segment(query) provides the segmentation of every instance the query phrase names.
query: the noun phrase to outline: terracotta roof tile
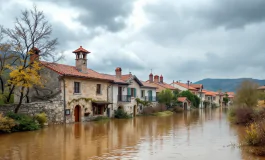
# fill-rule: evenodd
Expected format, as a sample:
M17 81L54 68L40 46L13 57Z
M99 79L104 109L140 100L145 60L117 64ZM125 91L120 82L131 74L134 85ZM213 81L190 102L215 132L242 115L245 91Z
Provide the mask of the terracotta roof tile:
M202 88L204 86L201 84L190 84L191 87L198 89Z
M174 82L174 84L178 85L185 88L190 90L197 91L197 89L190 85L188 86L187 84L178 82Z
M148 82L141 81L141 82L145 87L158 88L157 86L151 83L146 83Z
M178 97L177 101L178 100L180 102L190 101L185 97Z
M257 90L265 90L265 86L261 86L257 88L259 89Z
M90 53L90 52L83 48L82 47L81 45L79 48L72 52L75 53L82 52L86 53Z
M203 90L203 92L204 92L206 96L216 96L218 94L215 92L207 90Z
M126 81L131 78L132 75L128 74L126 75L122 75L121 78L123 81Z
M80 77L85 78L90 78L94 79L107 80L116 82L125 83L123 80L119 79L114 76L113 77L109 75L99 73L91 69L87 69L88 71L88 73L85 73L79 72L75 66L66 65L62 64L53 63L41 61L41 62L45 67L50 69L56 72L61 75L70 76Z
M176 88L175 88L172 86L164 82L162 84L161 82L155 83L157 82L150 83L148 79L146 82L147 83L152 84L156 86L157 88L157 92L160 92L165 89L175 90L179 90Z

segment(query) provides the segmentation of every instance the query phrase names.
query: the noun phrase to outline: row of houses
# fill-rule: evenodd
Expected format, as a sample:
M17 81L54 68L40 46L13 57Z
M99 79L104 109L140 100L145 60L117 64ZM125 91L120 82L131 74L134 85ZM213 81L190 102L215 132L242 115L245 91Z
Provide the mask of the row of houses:
M66 122L76 122L83 121L92 117L105 115L103 116L113 117L115 110L123 109L128 113L134 116L142 112L143 108L142 104L137 104L136 99L137 97L141 100L150 102L151 106L155 106L158 104L157 99L158 93L165 89L171 90L172 92L189 90L198 96L202 101L199 107L207 107L202 103L205 101L209 101L210 106L215 103L218 105L222 105L222 98L223 94L215 92L204 90L202 84L186 84L174 81L170 84L163 81L163 76L154 75L151 72L147 78L149 80L142 80L132 73L126 74L122 74L122 68L118 67L113 71L113 74L105 74L97 72L87 67L87 59L89 52L81 46L74 51L76 65L74 66L67 65L42 61L40 61L43 66L40 72L41 76L43 77L44 89L39 89L35 88L30 91L30 102L38 101L42 97L49 95L56 95L52 98L64 101L64 105L66 118ZM186 97L179 97L178 101L182 102L184 107L187 108L191 105ZM35 48L33 53L30 58L32 62L34 60L39 60L39 50Z

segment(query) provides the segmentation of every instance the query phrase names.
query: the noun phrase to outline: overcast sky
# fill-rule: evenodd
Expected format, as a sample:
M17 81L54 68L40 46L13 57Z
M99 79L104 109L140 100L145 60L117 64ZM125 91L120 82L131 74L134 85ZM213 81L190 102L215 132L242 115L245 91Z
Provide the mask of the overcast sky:
M19 16L21 10L32 8L35 3L39 9L44 11L46 17L53 26L53 36L59 39L58 51L63 51L66 58L59 63L75 65L75 58L72 51L76 49L81 45L91 52L88 56L88 67L97 71L107 73L114 74L115 67L122 67L124 74L131 72L139 78L147 81L151 68L154 74L163 75L166 82L172 82L172 80L181 80L185 83L188 79L193 82L206 78L234 78L249 77L261 79L265 79L265 0L145 0L59 0L55 1L51 0L0 0L0 23L6 27L12 27L15 17Z

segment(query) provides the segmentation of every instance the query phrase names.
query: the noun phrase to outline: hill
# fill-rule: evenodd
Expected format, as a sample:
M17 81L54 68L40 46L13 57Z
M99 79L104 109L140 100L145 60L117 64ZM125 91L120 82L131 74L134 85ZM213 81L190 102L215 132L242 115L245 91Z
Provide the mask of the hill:
M262 80L249 78L229 79L214 79L206 78L208 79L204 79L194 83L197 84L203 84L204 88L205 89L209 90L216 91L220 89L222 89L222 91L228 91L235 92L237 87L241 84L241 82L245 80L249 80L254 82L260 85L260 86L265 85L265 80Z

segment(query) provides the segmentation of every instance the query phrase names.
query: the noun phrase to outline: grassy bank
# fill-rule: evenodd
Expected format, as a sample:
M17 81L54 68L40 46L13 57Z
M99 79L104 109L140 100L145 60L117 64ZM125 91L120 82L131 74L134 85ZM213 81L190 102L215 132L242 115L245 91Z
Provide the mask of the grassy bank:
M157 112L152 114L154 116L169 116L173 114L173 112L171 111L165 111L161 112Z

